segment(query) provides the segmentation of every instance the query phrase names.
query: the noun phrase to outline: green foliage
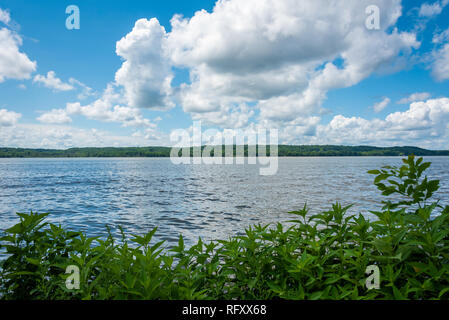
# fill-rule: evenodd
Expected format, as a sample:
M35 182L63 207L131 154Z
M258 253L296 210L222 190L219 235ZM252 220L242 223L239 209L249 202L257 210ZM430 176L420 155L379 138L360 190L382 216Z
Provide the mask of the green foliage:
M65 157L70 158L85 157L170 157L171 148L167 147L138 147L116 148L108 147L106 148L73 148L65 150L37 149L5 148L0 148L0 158L34 158L38 157L47 158L60 158ZM278 148L278 156L282 157L287 156L293 157L294 156L401 156L413 154L424 156L438 156L449 155L449 151L436 151L423 149L415 147L388 147L384 148L367 146L359 146L305 145L301 146L281 145ZM244 145L244 155L248 156L248 146ZM234 144L233 149L233 155L236 155L236 147ZM221 155L225 155L225 148L223 145ZM270 146L267 146L267 155L270 155ZM193 148L190 148L190 155L193 155ZM203 145L202 151L206 148ZM210 156L214 156L213 151Z
M312 300L323 299L449 299L449 207L442 208L437 202L430 202L431 197L438 188L438 183L422 176L429 164L410 155L401 168L389 167L369 172L376 175L375 184L385 196L397 195L400 199L395 202L388 200L381 211L372 213L378 218L372 222L361 214L348 215L349 208L336 203L327 211L312 216L306 206L291 213L294 218L286 225L264 226L258 225L248 228L245 235L207 244L200 240L188 249L181 235L177 245L168 250L163 248L163 242L153 242L156 229L144 235L132 235L129 240L123 231L119 244L110 233L106 239L88 238L82 233L72 232L44 221L47 214L18 214L21 222L6 230L0 241L9 258L2 261L0 279L0 296L4 299L308 299ZM65 270L68 265L77 265L80 270L80 290L68 290L65 286ZM376 265L380 270L380 288L368 290L365 284L367 266Z
M416 160L414 156L410 155L407 159L403 159L404 165L399 168L387 166L380 170L369 171L368 173L376 175L374 183L384 196L389 196L394 194L399 196L400 200L394 203L390 201L384 201L385 206L384 209L395 209L401 207L409 207L415 205L421 208L425 208L428 201L439 188L439 180L428 180L427 176L422 177L424 171L430 167L431 162L423 162L423 157Z

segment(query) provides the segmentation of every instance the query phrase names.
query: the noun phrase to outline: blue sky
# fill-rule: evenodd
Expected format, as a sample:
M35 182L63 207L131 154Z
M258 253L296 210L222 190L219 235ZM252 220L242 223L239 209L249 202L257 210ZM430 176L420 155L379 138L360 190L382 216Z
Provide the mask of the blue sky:
M131 146L170 145L170 132L177 129L190 129L194 121L201 121L204 128L254 130L258 128L279 129L280 143L297 144L392 145L413 145L435 149L449 149L449 1L350 0L345 2L326 0L228 0L218 2L205 0L189 1L47 1L1 0L0 8L0 146L11 147L61 148L91 146ZM66 29L66 8L74 4L80 9L80 30ZM364 10L372 4L379 8L379 27L370 30L365 23L372 15Z

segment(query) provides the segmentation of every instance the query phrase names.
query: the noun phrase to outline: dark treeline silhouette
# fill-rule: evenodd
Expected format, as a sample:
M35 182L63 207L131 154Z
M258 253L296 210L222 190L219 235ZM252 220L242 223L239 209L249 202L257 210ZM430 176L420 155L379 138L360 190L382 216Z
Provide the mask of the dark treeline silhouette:
M171 151L171 147L126 147L120 148L107 147L103 148L71 148L66 150L46 149L1 148L0 149L0 158L67 158L90 157L170 157ZM383 147L361 146L310 145L295 146L285 145L278 146L278 155L282 157L291 156L291 157L302 156L405 156L413 154L417 156L449 156L449 150L428 150L416 147L405 146L403 147ZM244 146L244 155L248 157L248 146ZM236 146L233 146L233 155L236 155ZM270 156L270 149L268 145L266 154ZM225 145L222 148L222 155L225 155ZM193 148L190 148L190 155L193 155ZM213 151L209 154L214 155ZM179 155L182 155L180 149ZM201 150L204 150L204 145Z

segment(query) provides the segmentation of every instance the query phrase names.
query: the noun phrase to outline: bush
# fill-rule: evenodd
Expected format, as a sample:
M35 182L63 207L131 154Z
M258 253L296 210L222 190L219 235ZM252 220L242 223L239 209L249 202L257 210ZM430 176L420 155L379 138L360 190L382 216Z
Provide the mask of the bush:
M400 168L388 167L368 172L376 176L374 182L383 195L388 197L380 211L371 213L378 217L372 222L362 215L347 215L348 208L335 203L330 210L316 215L310 215L306 205L302 210L291 212L296 218L287 225L265 226L257 225L246 229L246 235L206 244L200 238L196 245L186 249L181 235L177 246L169 250L162 248L163 242L153 243L154 230L144 236L132 235L130 239L123 232L119 244L110 233L106 239L86 237L83 233L70 231L44 221L47 214L18 214L21 222L4 231L0 248L9 256L1 262L0 295L3 299L244 299L449 299L449 209L429 200L440 185L438 180L429 181L423 174L430 164L410 156ZM68 290L64 281L71 275L65 273L68 265L76 265L80 271L80 289ZM366 285L366 267L376 265L380 271L380 287L369 290Z

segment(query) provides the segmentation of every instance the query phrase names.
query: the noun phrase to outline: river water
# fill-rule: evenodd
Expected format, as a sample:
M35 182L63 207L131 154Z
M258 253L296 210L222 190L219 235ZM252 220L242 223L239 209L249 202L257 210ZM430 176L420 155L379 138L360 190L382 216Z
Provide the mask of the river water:
M313 213L330 208L332 203L338 201L345 205L354 204L349 212L356 213L361 212L369 216L368 210L379 208L382 198L373 183L373 176L366 171L386 165L401 165L401 157L298 157L294 158L280 158L278 173L272 176L260 176L258 165L175 165L169 159L139 158L127 158L27 159L0 159L0 231L19 221L14 212L50 212L49 220L75 230L84 230L90 235L104 235L106 223L115 230L118 225L122 225L126 232L142 234L158 226L158 239L166 240L171 245L181 232L188 243L201 236L204 240L224 239L242 232L247 225L274 223L291 219L288 212L302 207L306 202ZM427 173L429 177L441 179L441 190L435 195L449 205L449 157L426 157L433 164Z

